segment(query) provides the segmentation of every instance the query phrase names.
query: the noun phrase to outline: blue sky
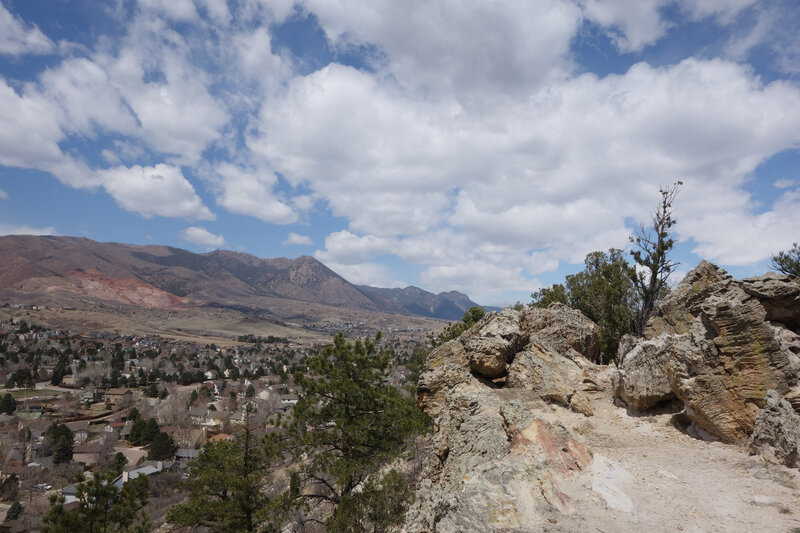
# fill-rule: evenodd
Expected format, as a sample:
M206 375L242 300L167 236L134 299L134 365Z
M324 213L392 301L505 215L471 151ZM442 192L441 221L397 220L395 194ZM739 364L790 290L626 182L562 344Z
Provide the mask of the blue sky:
M0 234L26 233L76 235L103 241L172 245L200 252L217 248L240 250L263 257L313 255L353 282L382 286L417 285L432 291L459 290L486 304L527 301L531 292L580 269L588 251L626 247L631 230L648 220L660 188L680 179L684 184L675 203L680 276L702 259L714 261L740 277L764 272L770 255L800 240L800 8L794 0L543 0L539 1L413 0L408 2L337 0L0 0Z

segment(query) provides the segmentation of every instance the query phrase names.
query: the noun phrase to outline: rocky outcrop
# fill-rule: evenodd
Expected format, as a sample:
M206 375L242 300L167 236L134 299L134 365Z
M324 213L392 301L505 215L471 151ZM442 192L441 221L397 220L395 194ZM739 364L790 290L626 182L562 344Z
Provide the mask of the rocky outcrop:
M627 353L615 378L615 393L633 409L642 410L675 396L684 403L687 414L698 427L728 442L746 442L753 431L757 413L764 407L767 389L784 396L796 383L799 364L800 338L792 329L800 315L800 280L790 276L769 275L738 281L716 266L704 261L684 279L662 303L647 326L645 339Z
M800 417L786 400L782 400L777 392L772 390L767 393L765 406L758 414L755 421L755 428L748 442L748 447L752 453L758 453L776 462L791 467L800 467Z
M597 362L600 356L599 335L598 326L579 312L564 304L554 303L546 309L534 309L524 315L524 328L529 331L535 331L538 338L546 343L558 353L571 359L580 365L587 360Z
M592 460L592 453L563 425L548 422L538 414L550 402L591 416L591 406L581 390L598 385L589 377L587 355L594 357L597 340L596 326L577 311L558 306L545 309L506 310L500 313L490 313L459 338L438 347L429 356L419 384L419 404L433 420L433 453L425 462L423 481L405 527L408 533L477 531L492 532L522 530L542 530L549 512L570 513L574 507L560 487L565 479L588 468Z
M616 396L622 399L630 409L637 411L645 410L665 401L676 398L668 377L668 367L673 354L673 337L665 334L654 339L644 341L637 344L622 358L619 370L613 377L613 383Z

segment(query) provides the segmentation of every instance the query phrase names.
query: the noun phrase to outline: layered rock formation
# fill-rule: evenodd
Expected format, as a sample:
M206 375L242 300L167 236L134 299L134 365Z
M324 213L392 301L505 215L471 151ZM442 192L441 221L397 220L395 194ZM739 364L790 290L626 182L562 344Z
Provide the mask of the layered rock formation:
M462 336L435 349L429 356L419 384L419 404L432 419L434 426L433 442L435 452L426 460L424 478L404 531L442 533L468 531L488 532L542 530L547 512L570 513L572 503L560 488L560 483L590 465L593 455L568 429L559 424L549 423L537 414L551 402L587 415L592 413L583 391L598 387L592 378L594 367L586 358L597 357L597 327L579 312L563 306L552 306L547 309L506 310L500 313L490 313Z
M754 453L759 453L789 467L800 467L800 417L794 410L789 402L781 399L775 391L768 391L766 399L766 405L758 414L755 421L755 428L748 442L748 448Z
M625 354L615 381L615 393L634 410L647 409L662 401L676 397L684 403L687 414L698 427L728 442L746 442L754 430L756 415L765 406L767 391L774 390L780 396L786 395L797 382L797 373L800 361L800 279L774 274L737 281L721 269L704 261L685 278L659 307L647 327L645 339Z

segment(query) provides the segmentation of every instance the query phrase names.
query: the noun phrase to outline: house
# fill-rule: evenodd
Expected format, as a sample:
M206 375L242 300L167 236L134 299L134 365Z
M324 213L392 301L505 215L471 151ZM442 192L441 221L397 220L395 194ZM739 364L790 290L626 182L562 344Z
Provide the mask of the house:
M211 429L218 429L224 424L227 419L227 414L220 411L209 411L206 416L205 421L203 425Z
M75 443L80 444L84 444L88 440L89 434L89 421L76 421L64 424L73 432Z
M176 460L182 460L186 461L196 459L200 456L201 450L197 449L179 448L176 453Z
M116 406L126 401L130 402L134 398L131 390L124 388L111 388L107 389L105 395L106 403Z
M101 401L103 397L103 392L95 389L87 390L83 393L82 398L82 402L88 404L92 404Z
M189 414L191 418L193 423L198 424L202 424L208 412L208 410L204 407L189 407Z
M73 461L81 463L88 467L93 467L99 462L103 447L99 442L92 442L92 443L75 446L73 452Z

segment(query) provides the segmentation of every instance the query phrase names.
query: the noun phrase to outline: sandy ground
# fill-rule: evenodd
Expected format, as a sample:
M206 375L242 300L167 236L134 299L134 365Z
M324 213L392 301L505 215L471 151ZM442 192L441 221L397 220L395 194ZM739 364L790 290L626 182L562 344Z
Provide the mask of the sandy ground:
M800 474L798 470L768 463L758 456L749 456L743 448L721 443L698 440L682 432L670 423L671 413L648 416L629 416L624 408L614 406L608 386L604 392L590 393L595 416L589 418L555 407L545 415L551 422L559 421L574 432L580 434L594 454L593 466L562 484L562 489L571 499L571 513L565 516L555 512L547 519L545 531L616 532L800 532Z

